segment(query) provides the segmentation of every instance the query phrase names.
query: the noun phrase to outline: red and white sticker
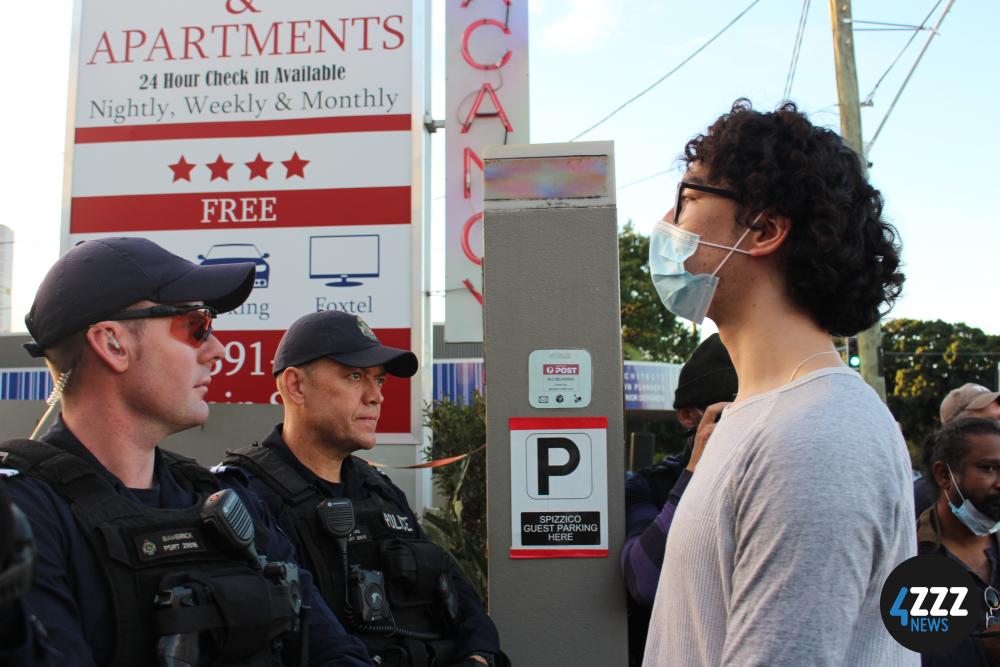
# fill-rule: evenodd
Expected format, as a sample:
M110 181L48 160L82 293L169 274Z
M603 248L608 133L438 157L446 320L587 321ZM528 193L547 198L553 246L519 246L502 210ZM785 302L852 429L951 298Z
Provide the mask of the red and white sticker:
M590 403L592 391L592 372L591 357L588 351L576 349L552 349L548 350L536 350L529 355L529 402L532 407L546 409L571 409L587 407Z

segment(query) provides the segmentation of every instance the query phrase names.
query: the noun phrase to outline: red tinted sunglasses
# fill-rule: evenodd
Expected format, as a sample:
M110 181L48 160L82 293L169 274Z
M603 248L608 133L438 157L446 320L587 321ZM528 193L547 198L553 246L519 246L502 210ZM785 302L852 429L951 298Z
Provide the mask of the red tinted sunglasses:
M105 319L113 321L150 318L172 317L170 331L174 337L196 348L200 347L209 337L212 332L212 320L217 316L217 311L213 307L202 305L179 306L165 305L157 305L150 308L122 311Z

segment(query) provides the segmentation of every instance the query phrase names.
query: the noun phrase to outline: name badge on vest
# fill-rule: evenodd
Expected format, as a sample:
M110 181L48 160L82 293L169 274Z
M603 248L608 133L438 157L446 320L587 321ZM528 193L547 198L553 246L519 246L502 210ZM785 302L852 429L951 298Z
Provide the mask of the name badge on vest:
M204 538L199 528L195 527L186 527L182 528L163 530L135 535L134 541L138 551L140 560L146 562L155 560L208 551Z
M414 533L414 529L410 522L409 517L389 512L382 512L383 519L387 527L394 531L407 533L410 534Z

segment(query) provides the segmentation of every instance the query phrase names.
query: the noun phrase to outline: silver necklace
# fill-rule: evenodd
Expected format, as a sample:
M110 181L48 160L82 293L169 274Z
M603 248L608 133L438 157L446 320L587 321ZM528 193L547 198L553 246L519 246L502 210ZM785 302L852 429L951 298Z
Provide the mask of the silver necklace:
M787 382L792 382L800 369L809 361L820 356L828 354L840 354L835 350L828 350L822 352L816 353L809 356L800 361L793 371Z

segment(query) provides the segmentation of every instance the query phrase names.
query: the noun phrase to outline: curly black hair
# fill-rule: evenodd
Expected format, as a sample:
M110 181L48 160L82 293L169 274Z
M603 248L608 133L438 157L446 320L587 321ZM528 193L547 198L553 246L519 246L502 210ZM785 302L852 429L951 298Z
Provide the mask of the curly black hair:
M710 182L724 185L738 193L738 221L746 226L760 211L770 211L788 217L793 223L780 255L786 278L786 288L792 301L833 335L852 335L876 323L900 294L905 276L900 271L900 244L897 230L882 219L883 201L880 192L867 183L861 158L833 131L812 125L793 103L785 103L773 112L755 111L748 99L738 99L727 114L722 115L704 132L688 142L680 159L688 165L698 162Z
M937 431L927 436L921 445L922 473L936 489L938 485L933 473L933 464L939 461L943 462L951 468L953 472L960 470L962 462L968 454L971 446L967 439L969 435L1000 435L1000 427L992 420L974 417L963 417L950 422Z

